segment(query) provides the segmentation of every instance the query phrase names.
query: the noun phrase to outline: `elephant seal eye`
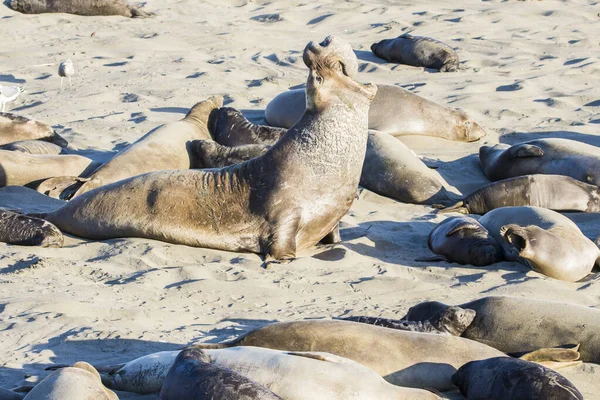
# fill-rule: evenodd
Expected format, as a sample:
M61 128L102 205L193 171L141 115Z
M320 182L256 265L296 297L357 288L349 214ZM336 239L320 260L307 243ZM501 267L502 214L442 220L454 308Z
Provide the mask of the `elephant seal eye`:
M315 78L317 82L320 86L323 82L323 78L319 75L316 75L317 76Z

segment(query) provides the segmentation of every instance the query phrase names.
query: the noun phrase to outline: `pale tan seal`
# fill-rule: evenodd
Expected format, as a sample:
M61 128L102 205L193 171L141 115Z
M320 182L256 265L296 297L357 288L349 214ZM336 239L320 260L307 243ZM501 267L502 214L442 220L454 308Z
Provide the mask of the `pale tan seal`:
M51 142L61 147L66 147L68 142L53 130L51 126L35 120L30 119L10 113L0 113L0 145L5 145L11 143L28 140L42 140Z
M19 12L27 14L56 13L66 13L84 16L105 16L118 15L126 17L134 17L145 18L154 15L138 8L128 5L125 0L10 0L9 4L12 9Z
M53 143L41 140L27 140L25 141L20 141L7 144L0 146L0 150L16 151L24 153L33 154L47 154L54 155L61 154L64 150L63 148Z

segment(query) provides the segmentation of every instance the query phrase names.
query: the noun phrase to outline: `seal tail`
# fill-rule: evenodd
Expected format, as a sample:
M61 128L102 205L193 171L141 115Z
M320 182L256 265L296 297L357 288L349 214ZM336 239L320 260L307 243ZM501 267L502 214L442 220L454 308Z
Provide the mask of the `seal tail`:
M74 197L83 185L91 179L71 176L63 176L61 177L55 177L47 179L40 184L37 189L38 192L49 196L56 199L69 200Z
M54 130L51 140L51 142L62 148L66 148L68 145L69 144L67 140L65 139L55 131Z
M463 214L469 214L469 210L467 205L465 205L464 201L459 201L449 206L445 206L444 204L434 204L433 207L437 209L436 213L439 214L443 214L447 213L456 212Z

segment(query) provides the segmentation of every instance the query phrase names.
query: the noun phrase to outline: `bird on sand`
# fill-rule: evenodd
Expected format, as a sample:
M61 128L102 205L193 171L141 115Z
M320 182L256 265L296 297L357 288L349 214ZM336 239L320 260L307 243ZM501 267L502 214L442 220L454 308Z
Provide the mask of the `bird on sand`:
M24 87L14 86L4 86L0 85L0 103L2 103L2 112L5 112L6 108L6 104L13 101L17 99L20 94L24 91Z
M68 60L59 64L58 73L61 78L61 89L63 85L63 79L66 77L70 78L69 79L69 87L71 84L71 76L74 75L74 69L73 64L71 60Z

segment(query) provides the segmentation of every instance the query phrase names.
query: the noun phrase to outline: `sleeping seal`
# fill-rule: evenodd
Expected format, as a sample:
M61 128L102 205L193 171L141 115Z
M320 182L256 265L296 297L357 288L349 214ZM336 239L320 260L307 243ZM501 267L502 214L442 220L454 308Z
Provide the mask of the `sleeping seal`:
M123 0L27 0L10 0L8 3L13 10L26 14L57 13L65 13L86 16L103 16L118 15L126 17L137 17L144 18L152 16L152 14L129 5Z
M42 140L51 142L61 147L66 147L69 143L53 130L49 125L14 114L8 113L0 113L0 145L4 145L10 143L27 140Z

